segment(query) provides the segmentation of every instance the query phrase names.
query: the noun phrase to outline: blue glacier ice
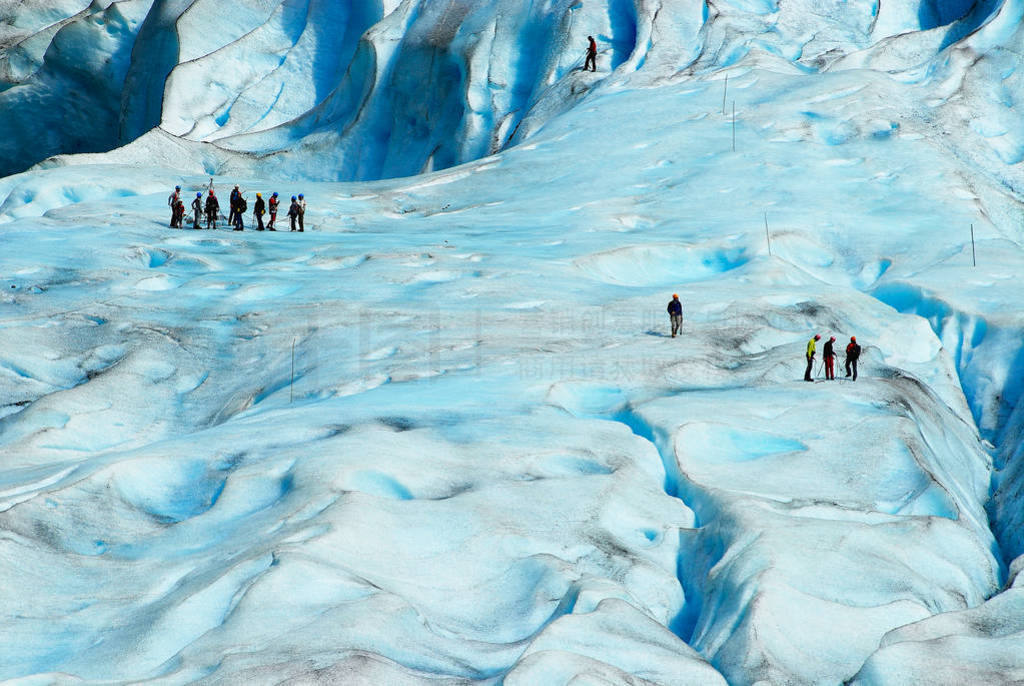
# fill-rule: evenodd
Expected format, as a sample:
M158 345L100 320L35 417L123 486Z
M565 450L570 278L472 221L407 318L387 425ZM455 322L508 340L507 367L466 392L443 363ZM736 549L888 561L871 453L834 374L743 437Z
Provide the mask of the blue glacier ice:
M0 12L0 474L0 680L14 684L859 684L1011 684L1024 680L1024 286L1022 72L1024 0L786 0L323 1L319 0L26 0ZM213 187L222 201L237 183L253 208L255 192L307 197L305 233L197 231L168 228L167 193L179 184L187 201ZM858 379L829 382L803 382L804 346L814 333L863 345ZM665 305L676 292L685 306L682 336L670 338ZM599 41L598 71L582 71L587 35Z

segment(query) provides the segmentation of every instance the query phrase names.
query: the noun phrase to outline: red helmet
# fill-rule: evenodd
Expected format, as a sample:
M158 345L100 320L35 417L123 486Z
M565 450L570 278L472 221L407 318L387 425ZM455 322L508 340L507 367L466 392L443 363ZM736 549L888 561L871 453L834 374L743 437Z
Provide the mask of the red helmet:
M820 340L821 336L819 334L815 334L814 339L816 340Z
M851 342L856 342L856 338L855 336L851 336Z
M830 341L834 341L836 340L835 336L831 336L830 339Z

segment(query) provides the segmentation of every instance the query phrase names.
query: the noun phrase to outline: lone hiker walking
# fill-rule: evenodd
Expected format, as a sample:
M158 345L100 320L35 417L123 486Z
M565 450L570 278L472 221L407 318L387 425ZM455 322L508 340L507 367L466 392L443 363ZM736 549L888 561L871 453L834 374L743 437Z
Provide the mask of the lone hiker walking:
M672 299L668 304L667 311L670 317L671 327L671 337L676 337L677 333L681 333L682 319L682 306L677 294L673 294Z
M857 344L855 336L851 336L850 341L846 348L846 359L845 363L846 377L851 377L851 368L852 370L852 380L856 382L857 376L857 363L862 348Z
M588 45L584 70L590 69L592 71L596 72L596 66L597 46L593 36L588 36Z
M836 338L833 336L824 344L823 353L825 368L826 380L835 380L834 363L835 353L833 347Z
M814 381L811 375L814 362L814 358L816 350L816 342L822 337L818 334L815 334L813 338L808 341L806 355L807 364L805 372L804 380L810 382Z

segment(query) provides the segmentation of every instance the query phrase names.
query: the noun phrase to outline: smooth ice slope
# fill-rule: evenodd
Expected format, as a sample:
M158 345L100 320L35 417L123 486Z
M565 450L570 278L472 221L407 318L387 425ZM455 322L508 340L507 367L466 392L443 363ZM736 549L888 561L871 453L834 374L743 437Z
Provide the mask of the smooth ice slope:
M558 69L507 149L435 155L434 164L474 161L409 179L326 184L351 159L380 169L429 166L423 149L373 140L353 158L339 118L352 68L309 114L263 102L266 74L228 69L215 55L252 49L254 70L294 39L296 61L281 73L319 83L297 65L314 56L335 76L340 64L292 14L302 3L264 3L231 33L181 38L218 87L203 92L238 101L235 120L195 117L194 138L157 130L112 154L67 156L0 183L0 624L0 677L43 683L663 684L1014 683L1024 671L1024 634L1020 624L1022 368L1020 166L1013 157L1014 50L1019 48L1021 2L892 4L769 2L552 4L545 10L611 45L596 75ZM487 12L480 4L410 2L332 21L375 22L353 48L352 64L374 46L394 48L380 68L406 64L406 87L374 77L358 120L386 129L390 98L411 97L467 54L498 66L533 36L496 27L527 10L490 5L498 42L466 52ZM233 172L214 179L218 190L304 192L311 202L306 234L169 230L165 195L178 182L189 198L208 184L207 169ZM803 383L803 346L814 331L864 344L858 381ZM214 6L196 2L144 20L138 34L158 43L159 27L212 19ZM454 99L423 102L438 133L460 122L450 144L473 140ZM676 291L685 305L684 336L668 338L665 304ZM262 106L270 120L262 133L237 134ZM736 153L721 97L737 103ZM425 40L436 67L417 70ZM253 157L289 139L288 151Z

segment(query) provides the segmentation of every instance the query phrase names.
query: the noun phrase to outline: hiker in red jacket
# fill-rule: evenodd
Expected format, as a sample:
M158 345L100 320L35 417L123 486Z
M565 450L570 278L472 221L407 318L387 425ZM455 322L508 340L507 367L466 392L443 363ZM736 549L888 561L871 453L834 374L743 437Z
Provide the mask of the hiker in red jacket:
M269 201L268 209L270 218L266 228L270 231L276 231L275 225L279 202L278 197L278 192L274 191Z
M590 70L596 72L596 64L597 48L595 40L592 36L588 36L589 45L588 45L584 70L587 70L590 66Z

